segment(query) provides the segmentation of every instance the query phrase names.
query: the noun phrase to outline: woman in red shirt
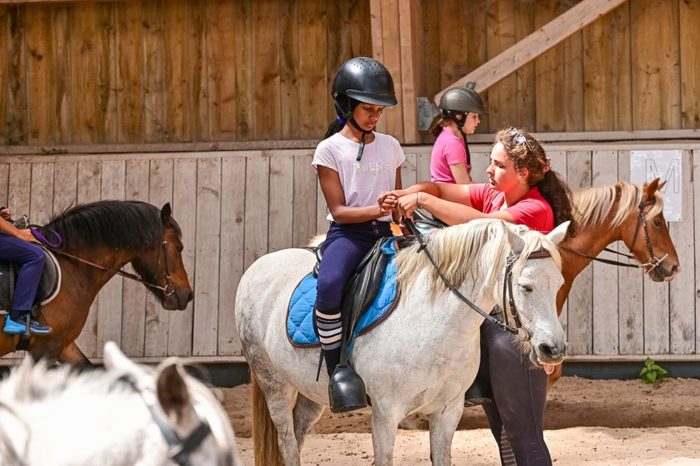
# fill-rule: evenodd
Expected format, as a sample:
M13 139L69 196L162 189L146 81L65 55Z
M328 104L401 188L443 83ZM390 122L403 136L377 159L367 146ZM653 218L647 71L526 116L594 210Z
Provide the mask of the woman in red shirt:
M571 194L567 186L551 168L550 162L540 144L532 135L521 129L509 128L498 132L490 156L491 162L487 170L489 183L468 185L421 182L406 189L382 193L378 202L394 202L402 215L410 217L415 209L423 208L450 225L462 223L478 218L497 218L547 233L557 225L572 218ZM534 368L510 335L488 320L481 325L482 358L478 378L490 382L492 402L485 403L483 407L487 415L492 432L499 446L502 464L508 456L514 455L519 466L536 465L551 465L551 458L543 437L543 422L547 385L546 370L551 372L552 367Z

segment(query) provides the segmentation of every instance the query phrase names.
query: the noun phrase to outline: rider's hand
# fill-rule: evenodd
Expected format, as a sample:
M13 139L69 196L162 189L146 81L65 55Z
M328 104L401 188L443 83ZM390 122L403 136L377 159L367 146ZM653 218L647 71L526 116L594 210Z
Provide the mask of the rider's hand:
M28 242L38 242L34 236L29 228L25 229L17 229L16 237L17 237Z
M395 193L391 192L386 192L379 195L377 201L381 211L393 211L397 206L398 202L398 197Z

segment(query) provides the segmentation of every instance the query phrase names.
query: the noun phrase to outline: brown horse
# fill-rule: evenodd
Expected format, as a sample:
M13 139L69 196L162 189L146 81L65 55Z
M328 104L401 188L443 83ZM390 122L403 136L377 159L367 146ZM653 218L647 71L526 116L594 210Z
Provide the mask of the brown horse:
M192 299L192 289L182 261L181 229L172 217L170 204L165 204L160 211L154 206L139 201L102 201L74 207L66 211L38 230L50 239L53 232L59 233L63 243L55 253L62 273L62 287L57 296L40 310L38 319L53 327L53 334L45 336L31 335L27 348L33 357L79 365L91 364L75 343L86 321L90 307L99 291L124 265L131 263L138 275L134 277L145 284L167 310L183 310ZM14 351L20 337L0 332L0 355Z
M654 282L671 281L680 271L679 260L663 215L663 198L660 190L664 184L658 178L642 186L621 182L611 185L587 189L574 193L575 216L578 224L574 235L569 235L557 246L562 258L562 272L565 282L560 289L557 298L557 307L560 314L576 277L594 258L613 242L621 240L640 263L640 266ZM558 365L549 379L550 386L561 377L562 366Z

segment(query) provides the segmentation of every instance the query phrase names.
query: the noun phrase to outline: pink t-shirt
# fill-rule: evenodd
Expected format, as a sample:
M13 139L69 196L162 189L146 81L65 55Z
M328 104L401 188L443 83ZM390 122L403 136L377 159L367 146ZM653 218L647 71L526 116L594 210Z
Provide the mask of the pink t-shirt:
M515 205L502 209L511 214L515 223L524 225L531 229L539 231L545 234L550 232L554 227L554 216L553 211L550 205L542 196L537 187L532 187ZM492 213L501 210L505 200L505 194L494 189L488 184L471 184L469 187L469 198L472 207L484 213Z
M450 165L459 164L467 164L466 149L463 138L456 136L449 128L444 127L438 136L433 146L431 156L431 181L435 182L450 183L455 183L455 180L450 169ZM468 172L471 172L471 165L467 165Z

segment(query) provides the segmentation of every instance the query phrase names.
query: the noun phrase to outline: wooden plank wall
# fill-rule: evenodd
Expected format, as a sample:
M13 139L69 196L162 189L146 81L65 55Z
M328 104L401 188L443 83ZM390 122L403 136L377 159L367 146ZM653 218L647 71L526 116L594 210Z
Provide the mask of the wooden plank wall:
M17 156L4 157L0 164L0 202L19 214L27 213L33 222L42 223L72 204L102 199L139 199L159 205L170 201L183 231L184 261L195 290L195 299L184 312L166 312L142 286L116 276L97 297L78 344L89 357L100 357L102 344L109 338L121 343L128 355L142 360L174 355L227 360L240 355L240 346L234 330L233 307L237 284L243 272L253 261L267 252L305 244L312 235L327 228L324 202L310 165L314 149L186 153ZM683 221L669 225L684 270L673 283L654 283L643 277L641 272L596 263L579 275L561 319L568 332L570 354L580 356L637 357L644 354L700 359L700 308L694 292L700 284L700 181L700 144L683 143ZM678 148L674 144L645 142L639 144L609 143L568 145L552 144L546 146L555 169L564 175L573 188L594 186L629 179L629 150L643 148ZM405 186L429 178L430 146L406 147L407 160L401 170ZM489 147L483 144L472 147L475 181L485 181Z
M95 2L79 1L56 4L14 4L0 7L0 142L9 145L59 145L63 144L265 140L320 138L335 115L329 97L330 81L341 63L353 56L372 56L368 0L155 0L146 2L132 1Z
M489 89L484 94L489 115L483 119L478 132L493 133L504 126L518 125L537 132L563 132L700 128L699 32L695 26L700 23L700 0L630 0L577 33ZM426 91L432 95L473 70L522 38L566 11L575 2L556 0L529 1L509 0L423 0Z
M371 43L372 29L384 27L379 19L370 17L369 0L131 0L127 1L26 3L0 5L0 144L33 145L48 148L69 144L320 139L335 114L328 95L332 78L341 63L352 56L376 54L379 46ZM492 133L504 125L519 125L538 132L615 131L700 128L700 0L630 0L484 92L489 116L483 119L478 132ZM425 76L425 93L432 95L565 11L574 2L561 0L417 0L410 5L422 11L423 35L416 40L415 57L384 56L389 69L400 70L399 63L412 58L416 73ZM402 101L384 123L404 143L403 122L413 122L415 105ZM395 76L395 83L410 82L410 77ZM424 144L432 139L423 133ZM385 3L397 9L397 2Z

